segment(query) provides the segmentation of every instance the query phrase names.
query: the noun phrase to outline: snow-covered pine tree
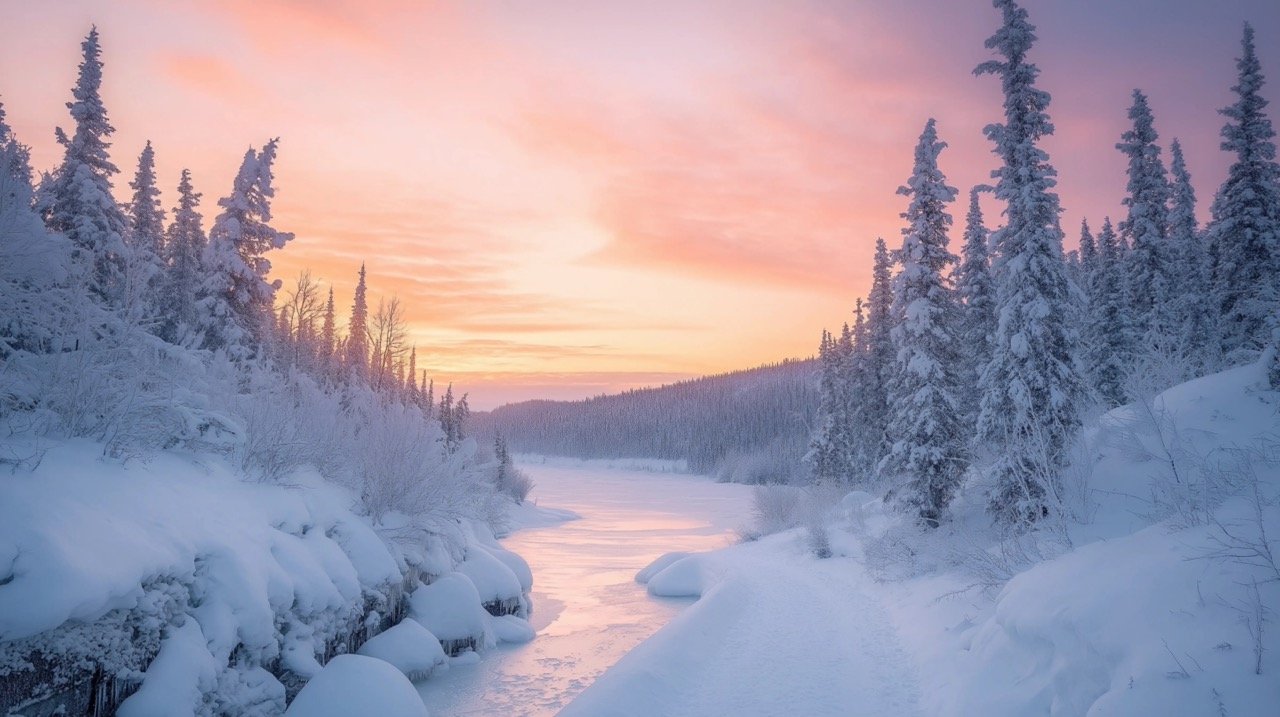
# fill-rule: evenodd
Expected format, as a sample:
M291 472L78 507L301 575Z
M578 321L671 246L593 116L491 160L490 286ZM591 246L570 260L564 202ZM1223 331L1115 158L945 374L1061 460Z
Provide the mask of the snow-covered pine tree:
M1001 80L1004 98L1005 122L984 128L1003 164L994 172L996 197L1007 203L1006 224L993 235L997 327L992 348L993 354L981 377L982 402L978 425L979 440L987 443L996 457L989 474L995 481L988 508L1006 524L1026 526L1048 514L1064 452L1079 425L1078 404L1083 386L1071 352L1075 342L1068 320L1073 297L1063 258L1055 172L1038 140L1054 131L1047 113L1050 95L1034 85L1040 70L1025 57L1037 37L1024 9L1011 0L993 0L1003 19L1001 28L985 43L1002 57L977 66L975 74L993 74Z
M866 347L861 374L861 416L858 441L861 445L861 455L865 457L868 465L873 472L887 451L887 441L884 433L888 415L886 387L896 357L890 332L895 322L893 315L893 259L883 238L877 238L873 263L873 280L867 303Z
M908 222L897 258L901 268L894 282L894 315L897 321L891 332L896 355L887 389L889 416L886 431L890 448L878 470L895 484L906 482L902 498L926 527L937 527L943 519L967 466L965 433L960 395L962 383L958 341L962 316L956 297L945 275L957 258L948 251L948 230L953 221L946 208L958 191L947 185L936 159L947 143L938 140L934 119L928 120L915 151L915 166L909 181L897 191L912 200L902 216Z
M1167 241L1170 188L1159 145L1152 114L1145 95L1136 89L1132 92L1133 102L1128 115L1133 124L1115 147L1128 157L1128 195L1122 202L1128 209L1128 217L1119 224L1120 235L1130 248L1126 260L1129 278L1131 328L1135 331L1134 343L1152 331L1166 331L1172 328L1168 313L1174 304L1171 294L1174 283L1171 252Z
M1169 220L1169 245L1174 261L1174 274L1177 290L1175 311L1182 353L1191 360L1194 373L1202 374L1216 362L1207 352L1210 347L1210 317L1209 256L1195 214L1196 196L1179 141L1175 138L1171 144L1171 169L1172 181Z
M28 149L15 138L6 122L4 107L0 104L0 361L19 351L42 353L54 349L53 340L58 330L58 317L66 307L62 289L69 272L69 248L64 238L47 233L43 220L32 206L35 198Z
M1082 351L1086 371L1093 389L1108 406L1119 406L1127 400L1124 387L1125 378L1132 364L1132 348L1129 342L1132 335L1129 325L1125 261L1111 221L1107 216L1098 237L1098 253L1096 267L1091 273L1087 290L1089 298L1087 320Z
M125 242L128 250L126 258L124 300L124 312L132 321L147 323L153 331L158 331L161 325L157 295L164 278L164 226L165 212L161 204L155 171L155 157L151 142L147 141L140 155L134 178L129 185L133 192L130 203L126 207L128 230L125 235Z
M1222 149L1235 155L1226 180L1213 200L1212 219L1207 232L1216 259L1213 286L1219 341L1224 360L1229 364L1252 360L1269 339L1277 311L1280 279L1280 165L1276 164L1275 132L1265 110L1269 102L1260 94L1264 81L1254 44L1254 30L1246 23L1242 41L1242 53L1237 62L1238 82L1232 89L1237 96L1236 103L1219 111L1229 119L1222 131Z
M823 329L819 347L819 367L820 371L819 390L818 424L810 443L806 459L815 481L820 484L836 484L840 478L841 463L839 454L840 434L845 428L842 424L844 395L839 386L843 379L844 367L839 360L836 343L830 332Z
M348 323L348 333L346 341L346 366L349 374L359 379L367 378L369 356L368 315L366 276L366 268L362 262L354 296L351 314Z
M963 380L962 384L963 412L966 423L971 427L976 424L981 395L977 389L978 378L991 356L991 341L995 332L994 289L989 260L989 232L985 225L979 201L979 193L990 188L976 185L970 192L970 201L966 219L961 260L956 269L956 292L963 303L959 345L963 347L963 355L961 359Z
M177 189L178 201L164 244L165 272L160 281L158 305L162 313L159 335L169 342L185 345L198 344L201 340L198 335L199 315L196 304L196 287L201 277L201 259L206 243L201 214L198 209L202 194L194 191L190 170L183 168Z
M273 139L259 152L248 149L230 194L218 201L223 210L214 222L204 256L201 304L206 347L224 350L237 359L254 356L258 347L267 343L274 316L274 297L281 284L279 280L269 281L270 261L265 257L268 251L281 248L293 238L293 234L278 231L270 225L272 217L270 203L274 195L272 168L275 158L278 139Z
M109 159L110 135L114 132L100 95L103 66L98 32L95 26L82 43L83 56L76 85L72 90L74 100L66 104L75 123L73 135L69 138L60 128L57 132L58 142L66 149L61 165L41 183L37 205L49 228L66 236L72 244L73 270L94 298L110 306L119 306L123 299L127 248L125 244L126 218L112 195L111 179L119 170Z
M332 286L330 286L323 316L321 333L319 339L319 348L318 363L321 373L326 376L332 376L336 347L336 322L334 295Z
M1080 286L1085 289L1088 284L1088 277L1096 268L1098 256L1097 244L1089 226L1087 219L1082 219L1081 232L1079 243L1079 253L1082 272Z

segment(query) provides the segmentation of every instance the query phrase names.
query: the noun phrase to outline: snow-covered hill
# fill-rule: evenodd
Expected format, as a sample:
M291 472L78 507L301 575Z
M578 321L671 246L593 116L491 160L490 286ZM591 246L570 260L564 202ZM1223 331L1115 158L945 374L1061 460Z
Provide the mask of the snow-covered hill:
M376 522L356 512L360 499L311 470L297 470L280 482L248 482L219 457L164 453L125 463L101 459L102 446L85 440L48 445L36 468L0 477L0 710L6 714L109 713L121 697L120 715L237 714L279 715L288 700L335 655L360 650L398 666L409 694L408 678L423 679L444 663L441 640L453 651L481 647L498 639L528 639L508 623L526 615L532 576L523 560L498 546L487 526L474 520L453 521L453 534L423 535L405 517L391 512ZM446 594L435 583L448 583L460 589Z
M1263 364L1252 364L1176 386L1148 402L1115 409L1090 425L1063 491L1074 514L1027 537L1001 536L990 527L984 505L957 503L952 523L924 532L865 493L852 493L829 515L833 559L815 559L805 529L790 530L726 549L675 560L641 575L654 595L701 595L699 602L614 667L565 712L584 715L641 715L773 714L775 709L801 714L1070 715L1275 715L1280 700L1280 629L1275 628L1280 598L1280 395L1268 385Z

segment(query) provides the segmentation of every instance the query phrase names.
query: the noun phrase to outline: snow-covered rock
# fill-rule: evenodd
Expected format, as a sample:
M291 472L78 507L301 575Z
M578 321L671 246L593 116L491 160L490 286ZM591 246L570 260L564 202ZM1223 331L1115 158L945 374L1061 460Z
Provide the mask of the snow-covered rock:
M447 658L438 638L413 619L407 618L401 622L370 639L358 650L358 654L382 660L394 666L413 682L425 679L441 667L447 664Z
M697 597L702 595L706 585L702 555L692 555L676 560L652 576L647 582L647 590L651 595L663 597Z
M500 642L518 644L530 642L537 634L527 621L514 615L504 615L490 618L489 623L490 629L496 639Z
M494 614L508 614L518 611L523 591L520 579L516 575L503 561L494 556L490 551L475 545L467 551L466 558L456 566L456 570L470 579L485 606ZM529 583L533 582L530 574Z
M340 655L333 658L298 694L285 712L286 717L351 717L355 715L376 715L380 717L427 717L428 712L412 683L397 669L385 661L359 655Z
M484 644L487 614L482 606L480 596L470 578L458 571L441 576L429 585L422 585L409 595L410 616L438 638L447 653L452 654L468 649L474 649Z
M653 576L662 571L674 563L689 556L691 553L677 551L667 553L659 557L637 572L635 576L635 582L642 584L647 584Z

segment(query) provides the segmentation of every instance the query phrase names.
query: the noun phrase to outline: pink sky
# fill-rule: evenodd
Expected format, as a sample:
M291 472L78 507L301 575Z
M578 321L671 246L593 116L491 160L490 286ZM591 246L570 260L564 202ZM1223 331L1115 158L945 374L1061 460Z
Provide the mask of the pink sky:
M286 283L305 267L334 287L345 311L360 261L367 262L373 295L398 295L409 307L420 363L441 381L455 380L484 408L512 398L584 396L813 353L821 328L839 325L868 286L870 249L877 234L896 243L904 201L894 193L910 171L913 142L930 115L951 147L940 160L952 183L963 190L987 179L994 160L980 128L1000 117L997 82L971 76L998 15L984 1L837 2L667 1L644 3L570 2L164 2L160 0L36 3L5 0L0 28L0 98L40 169L57 164L53 126L64 125L80 40L92 22L103 32L106 103L112 118L120 197L145 139L154 141L167 203L181 167L191 167L210 220L245 148L279 135L277 224L299 238L271 260ZM1229 102L1242 19L1254 22L1271 99L1280 80L1280 2L1027 1L1042 40L1034 51L1059 133L1046 144L1058 169L1069 245L1082 217L1120 216L1125 162L1114 149L1134 86L1149 92L1162 142L1181 137L1204 210L1227 166L1218 148L1219 108Z

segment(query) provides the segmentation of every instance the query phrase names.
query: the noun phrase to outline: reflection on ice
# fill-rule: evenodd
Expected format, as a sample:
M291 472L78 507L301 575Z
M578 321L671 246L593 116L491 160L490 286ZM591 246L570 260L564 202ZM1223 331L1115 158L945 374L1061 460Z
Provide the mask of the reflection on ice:
M559 710L617 660L668 621L688 601L652 598L634 579L635 573L660 555L674 550L701 551L719 547L732 540L733 530L747 521L751 491L746 486L721 484L694 477L606 469L527 466L536 484L532 498L547 506L572 510L583 518L558 525L517 531L502 543L528 560L534 572L532 624L539 636L528 644L499 646L474 665L457 665L418 684L418 691L433 715L550 715Z

